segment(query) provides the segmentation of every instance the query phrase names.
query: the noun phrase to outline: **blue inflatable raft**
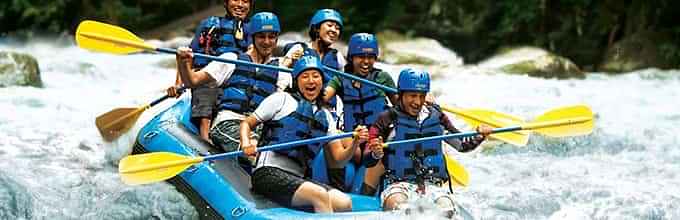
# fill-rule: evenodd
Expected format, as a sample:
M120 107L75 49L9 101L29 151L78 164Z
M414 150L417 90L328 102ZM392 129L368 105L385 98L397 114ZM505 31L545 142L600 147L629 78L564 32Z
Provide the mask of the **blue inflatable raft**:
M381 211L379 200L375 197L350 194L353 204L353 212L326 214L317 214L283 207L260 196L251 192L250 176L233 158L213 161L200 163L191 167L168 181L187 197L200 215L200 219L279 219L367 219L392 218L393 213ZM170 152L192 156L207 155L221 153L197 135L197 128L189 121L191 109L189 95L184 95L176 104L157 115L141 129L133 149L133 154L152 152ZM354 183L362 183L365 169L359 169L352 178ZM471 219L469 214L459 207L465 219ZM352 188L356 189L361 185L355 184Z

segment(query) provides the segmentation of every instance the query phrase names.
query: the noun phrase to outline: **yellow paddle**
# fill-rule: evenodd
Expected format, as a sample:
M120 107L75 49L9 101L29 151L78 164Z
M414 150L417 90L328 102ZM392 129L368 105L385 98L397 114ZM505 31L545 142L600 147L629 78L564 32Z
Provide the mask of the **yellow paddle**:
M166 48L159 48L147 43L129 31L117 26L99 22L87 20L80 23L76 32L76 41L79 46L83 48L95 51L117 54L127 54L145 51L152 51L175 54L177 50ZM466 110L443 106L443 110L459 115L468 123L472 123L471 126L478 126L480 122L495 127L502 127L508 125L518 124L522 122L521 118L514 116L487 110ZM128 116L127 118L118 122L123 125L111 126L117 128L126 128L127 122L134 122L138 116L143 110L137 109L119 110L125 114L117 112L109 114L104 124L110 124L109 122L118 118L115 116ZM230 60L208 55L194 53L194 56L222 62L244 65L248 65L261 68L267 68L285 72L291 72L291 69L274 66L265 65L236 60ZM527 134L514 132L501 135L494 135L493 137L511 144L521 146L525 145L528 139ZM389 87L349 74L328 68L330 71L341 76L353 79L369 85L375 86L389 92L397 93L396 89ZM110 134L119 134L123 129L117 129L119 130ZM108 137L111 140L116 137Z
M119 173L124 183L131 185L135 185L144 184L162 181L174 177L191 166L202 162L238 156L243 154L243 151L232 152L217 154L204 157L193 157L167 152L158 152L133 155L124 157L120 162L119 167ZM285 149L307 144L321 142L354 136L354 132L348 132L340 134L301 140L285 143L270 145L262 147L258 147L258 152Z
M544 135L552 137L559 137L576 136L588 134L592 132L594 123L593 120L593 114L589 107L583 105L567 106L549 111L538 117L533 122L525 123L519 125L493 129L491 133L499 133L523 130L531 130ZM469 182L469 174L459 163L445 154L445 158L447 165L447 170L450 177L450 181L455 184L461 186L467 186ZM471 137L481 134L475 131L473 132L466 132L414 139L396 141L384 143L383 147L402 144L456 138Z
M104 140L110 142L114 140L119 137L130 129L144 111L168 98L169 98L168 94L150 103L137 108L117 108L101 115L96 118L95 122L96 126ZM179 88L178 93L182 90L185 88Z
M453 113L457 115L465 121L469 125L472 127L477 127L483 124L496 128L504 127L523 123L525 120L519 117L499 112L480 109L464 109L456 108L451 106L441 105L441 108L445 111ZM490 137L516 146L524 146L528 143L529 135L529 131L515 131L511 132L491 134Z
M467 170L457 161L452 158L446 153L444 153L444 157L446 164L447 171L449 175L450 179L448 180L455 186L459 186L463 187L468 185L469 183L469 174Z
M176 53L175 49L158 48L145 42L134 34L120 27L95 21L83 21L78 27L76 33L76 42L80 47L95 51L119 54L127 54L145 51L154 51L166 53ZM96 123L103 137L108 141L113 140L129 129L144 110L167 98L163 97L147 105L137 108L122 108L113 110L98 117ZM444 110L459 115L468 123L474 126L484 123L494 127L502 127L506 125L520 123L522 118L487 110L465 110L444 106ZM230 60L202 54L194 54L194 56L224 62L273 69L290 73L290 69L235 60ZM495 135L494 138L519 146L525 145L528 140L526 133L514 132L501 135ZM179 157L170 157L166 155L147 158L141 156L136 160L132 159L126 164L151 163L157 159L176 161ZM381 88L391 92L396 92L396 89L388 87L342 72L331 70L331 72ZM464 172L449 175L462 177L460 182L467 183L467 172L460 166L450 165L461 168L451 170ZM548 129L543 133L554 136L563 135L571 129L557 131ZM553 117L561 117L571 111L554 114L544 119L547 120ZM184 163L193 164L198 162L194 159ZM151 179L158 179L158 176L151 175ZM168 165L172 168L176 165ZM179 172L187 168L183 167ZM175 173L168 178L178 173Z
M119 165L119 173L126 184L134 185L152 183L168 179L182 172L190 166L204 161L220 159L240 155L243 151L238 151L202 157L193 157L165 152L150 153L128 156L122 159ZM533 122L515 126L494 129L491 133L509 132L519 130L533 130L550 136L561 137L587 134L592 132L593 121L592 113L587 106L572 106L553 110L543 115ZM456 185L465 186L469 185L469 173L459 163L445 155L450 181ZM352 132L274 145L258 148L259 151L276 150L307 144L352 136ZM384 147L400 144L476 136L480 133L475 131L452 134L384 143Z
M90 20L87 20L80 23L76 31L76 42L79 47L93 51L117 54L127 54L136 53L144 51L152 51L172 54L176 54L177 50L169 48L159 48L146 42L129 31L117 26ZM287 72L293 72L289 68L260 64L238 60L233 60L197 53L193 53L194 57L198 57L221 62L264 68Z

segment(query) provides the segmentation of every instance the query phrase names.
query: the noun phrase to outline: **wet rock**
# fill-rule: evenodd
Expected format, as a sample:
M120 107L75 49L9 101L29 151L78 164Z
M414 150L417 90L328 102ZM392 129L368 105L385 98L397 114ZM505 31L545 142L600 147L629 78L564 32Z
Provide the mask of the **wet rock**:
M539 48L529 47L520 47L518 48L512 48L504 49L497 55L479 64L479 66L499 69L512 74L527 74L530 76L546 78L556 78L560 79L573 78L585 78L585 74L578 66L568 59L551 53Z
M42 87L43 84L41 80L39 67L36 59L31 55L13 52L0 51L0 87L13 86L11 85Z
M442 45L437 40L426 38L418 38L410 39L402 35L397 34L393 32L387 31L382 33L378 34L379 43L381 46L381 60L391 64L420 64L424 65L445 64L462 65L463 63L462 59L455 53Z
M605 56L602 62L598 67L599 71L614 73L618 73L629 72L642 69L654 67L664 69L673 68L673 63L671 59L663 55L664 47L673 46L658 42L671 42L671 36L665 33L644 31L646 32L637 33L623 39L615 44L605 52Z

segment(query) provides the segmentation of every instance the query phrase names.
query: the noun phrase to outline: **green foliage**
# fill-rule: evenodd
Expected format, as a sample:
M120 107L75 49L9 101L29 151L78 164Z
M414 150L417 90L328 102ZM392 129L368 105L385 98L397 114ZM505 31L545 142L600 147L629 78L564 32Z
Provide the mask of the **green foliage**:
M0 21L4 25L0 28L0 32L4 32L8 29L18 29L30 27L41 27L46 29L49 31L58 31L63 28L61 20L56 18L62 18L65 16L64 9L73 1L69 0L37 1L39 0L7 0L0 4Z
M672 38L676 42L670 42L662 43L660 46L661 52L662 50L662 55L674 65L678 68L680 68L680 27L674 27L676 28L672 28L671 32Z
M50 32L73 31L80 21L86 19L92 19L106 21L111 23L123 25L133 30L143 30L157 26L215 4L222 1L213 0L209 1L175 0L147 0L143 1L123 0L107 0L103 1L97 0L5 0L0 2L0 33L14 32L20 30L34 30Z
M305 0L278 0L274 1L258 0L256 3L256 11L270 11L277 14L283 24L284 31L300 31L307 32L309 26L309 22L316 10L324 8L330 8L338 10L343 17L344 27L342 31L343 38L348 38L352 33L363 32L375 33L382 29L385 25L381 23L387 20L389 10L384 10L386 5L385 2L375 1L347 0L333 0L327 1ZM397 4L391 4L392 6Z
M345 25L341 38L346 40L352 33L361 32L377 33L386 30L393 30L407 37L425 36L437 39L463 56L467 62L476 62L496 52L502 46L524 45L545 48L553 52L567 57L581 65L597 65L606 50L612 43L642 31L672 31L674 35L672 42L661 42L660 49L668 59L679 60L680 42L680 1L674 0L645 1L641 0L519 0L507 1L485 0L400 0L378 1L352 0L257 0L254 11L272 11L279 15L284 31L307 31L310 18L316 10L323 8L334 8L342 13ZM210 6L222 5L222 0L59 0L0 0L0 34L28 29L52 31L72 31L82 19L94 19L121 25L136 32L153 28Z

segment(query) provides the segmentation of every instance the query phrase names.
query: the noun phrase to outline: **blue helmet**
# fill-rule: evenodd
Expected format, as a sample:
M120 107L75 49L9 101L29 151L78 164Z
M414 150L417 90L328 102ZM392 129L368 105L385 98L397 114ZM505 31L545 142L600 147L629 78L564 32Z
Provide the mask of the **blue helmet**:
M353 35L352 35L349 41L348 49L348 53L347 57L350 58L355 55L359 55L364 54L373 55L377 57L379 53L379 49L377 40L374 35L366 33L358 33Z
M271 32L280 33L281 30L278 17L274 14L270 12L260 12L253 15L248 25L248 33L252 35L256 33L265 32Z
M398 91L401 92L407 91L418 92L423 92L427 93L430 89L430 78L429 74L425 71L410 69L412 68L408 68L401 71L399 75L398 82Z
M310 22L310 27L319 25L325 21L332 21L337 22L340 26L341 29L343 26L342 17L338 11L331 9L321 9L316 12L312 18Z
M306 55L302 57L301 57L294 65L292 73L293 82L295 82L297 78L300 74L306 70L311 69L315 69L319 70L322 75L324 74L323 67L323 65L317 56L311 55Z

